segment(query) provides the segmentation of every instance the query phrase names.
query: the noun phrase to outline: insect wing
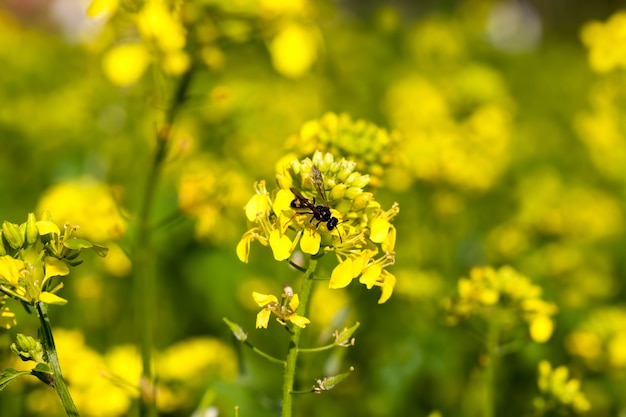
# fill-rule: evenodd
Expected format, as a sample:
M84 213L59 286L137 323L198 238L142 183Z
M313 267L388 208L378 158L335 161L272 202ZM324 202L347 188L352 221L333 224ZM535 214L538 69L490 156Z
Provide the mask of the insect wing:
M328 202L326 196L324 182L323 175L317 166L311 166L310 178L318 193L321 197L326 207L328 207Z

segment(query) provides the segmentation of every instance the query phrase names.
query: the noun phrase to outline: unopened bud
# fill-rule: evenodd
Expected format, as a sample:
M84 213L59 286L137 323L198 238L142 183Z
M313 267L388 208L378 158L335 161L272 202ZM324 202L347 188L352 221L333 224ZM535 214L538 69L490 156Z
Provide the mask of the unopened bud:
M368 206L369 202L373 199L373 195L371 193L367 192L362 192L356 196L353 201L352 208L353 211L358 211L363 209Z
M21 248L24 242L24 233L20 231L20 226L14 224L4 220L2 227L3 236L6 241L13 249L17 249Z
M39 235L38 230L36 226L36 218L34 213L29 213L27 218L25 234L27 243L31 245L37 242Z

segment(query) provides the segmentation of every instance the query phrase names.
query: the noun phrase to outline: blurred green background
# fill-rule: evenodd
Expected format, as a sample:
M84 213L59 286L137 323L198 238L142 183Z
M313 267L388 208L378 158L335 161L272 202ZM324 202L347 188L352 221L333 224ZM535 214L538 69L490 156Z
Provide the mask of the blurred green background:
M155 218L165 220L154 236L158 288L157 349L163 356L163 382L168 384L163 415L189 416L203 399L226 416L239 404L241 416L272 416L278 414L282 372L235 341L221 318L227 317L243 326L254 344L280 358L287 350L288 333L271 323L269 330L254 330L257 309L250 292L278 293L284 283L298 283L299 274L273 259L269 248L253 246L249 265L238 261L234 248L247 227L243 207L252 194L254 182L266 178L271 189L277 160L298 147L300 126L329 112L346 113L402 135L376 196L385 208L398 201L396 265L390 269L399 280L392 299L377 306L378 294L357 284L335 294L318 285L310 317L323 323L305 333L307 345L325 343L333 316L339 317L337 328L360 321L355 347L303 358L297 385L311 387L316 378L354 366L356 371L333 391L296 399L297 416L436 416L481 416L481 359L485 348L470 326L447 326L442 304L472 267L511 265L544 289L543 298L558 305L555 334L545 344L528 343L503 359L497 381L496 416L531 416L533 399L537 394L537 364L544 358L556 366L567 365L591 403L590 417L626 414L626 338L624 200L626 174L625 67L602 73L592 70L580 31L591 20L605 21L623 5L618 2L430 1L271 2L201 0L176 3L188 28L185 52L203 64L194 74L188 100L175 125L172 148L159 185ZM31 211L50 210L56 221L80 224L83 235L112 249L107 260L89 259L66 279L62 294L70 304L50 309L54 326L68 331L59 343L66 352L68 379L82 361L124 370L121 348L137 343L132 299L132 272L125 254L134 229L132 218L143 193L157 126L178 76L160 67L159 51L139 79L121 87L113 82L103 63L110 48L139 37L132 17L143 2L124 0L112 16L88 19L85 12L90 3L73 0L4 0L0 7L0 219L21 223ZM22 381L0 392L0 416L55 415L56 398L33 381ZM84 416L132 415L133 406L102 388L89 388L95 374L82 379L79 406ZM16 333L36 333L36 320L14 306L20 324L0 334L0 364L15 367L8 348ZM581 334L596 338L588 350L575 342ZM205 342L203 354L193 351L192 340ZM295 43L279 44L280 34Z

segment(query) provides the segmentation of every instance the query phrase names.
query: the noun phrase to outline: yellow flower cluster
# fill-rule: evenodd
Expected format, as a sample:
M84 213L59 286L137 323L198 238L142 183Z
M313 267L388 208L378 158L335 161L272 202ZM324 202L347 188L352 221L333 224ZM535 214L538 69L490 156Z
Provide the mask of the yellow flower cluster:
M82 263L79 259L82 249L93 249L101 256L106 255L107 249L81 239L76 239L73 234L77 227L66 224L63 233L52 220L49 213L45 213L42 220L37 221L35 215L31 213L25 223L19 225L4 221L0 234L0 293L19 301L26 305L34 305L39 302L62 305L68 302L55 293L63 287L63 283L53 278L69 275L70 267ZM0 306L2 314L1 327L10 328L14 322L14 316L3 303L6 297L2 297Z
M589 63L592 69L599 73L606 73L619 68L626 69L626 32L623 30L626 25L626 11L619 11L610 16L606 22L592 21L588 23L582 28L581 35L582 41L589 49Z
M319 119L308 121L302 126L298 135L291 136L287 142L287 148L295 151L297 155L309 155L318 150L342 156L357 163L357 170L370 174L370 186L378 186L384 168L394 162L394 153L400 141L400 136L398 132L390 133L370 122L363 120L354 120L347 114L326 113Z
M140 393L141 358L135 346L127 345L119 345L111 348L103 355L87 345L81 332L59 328L55 328L54 333L60 361L63 368L64 375L70 385L70 392L81 414L87 417L119 417L128 415L134 400ZM160 411L164 413L173 413L183 410L188 410L196 404L198 397L206 387L207 378L213 377L223 381L233 381L237 374L237 361L235 352L227 345L216 339L205 337L184 340L169 347L156 355L156 367L159 378L156 401ZM29 401L29 407L37 407L29 411L48 415L61 405L54 397L50 403L41 401L42 392L53 391L46 388L40 388L36 391L38 401ZM14 367L22 370L26 365L15 362Z
M197 219L195 231L196 237L200 239L210 239L214 241L224 241L231 237L237 228L234 223L241 207L248 197L243 191L246 187L247 181L241 173L226 162L216 160L206 155L197 155L193 159L186 161L178 182L178 203L181 211Z
M135 42L124 43L111 47L103 58L103 68L106 75L114 84L122 86L133 84L142 76L152 59L156 59L166 73L172 75L179 75L186 71L191 63L191 59L184 50L186 42L186 30L181 22L180 11L176 8L171 8L167 0L148 0L143 2L140 8L131 18L133 30L139 36ZM93 0L87 11L88 16L94 17L105 14L110 15L122 14L126 11L119 7L119 0Z
M575 126L580 138L587 148L591 158L597 170L608 178L615 181L624 181L623 167L626 166L626 133L623 122L623 110L626 97L623 86L623 80L607 77L598 81L593 87L589 95L589 109L577 116L575 120Z
M520 318L528 323L530 336L535 342L542 343L547 341L552 335L554 328L554 322L552 317L557 311L556 305L541 299L541 288L510 267L506 266L496 270L489 267L475 268L471 270L469 278L461 278L458 282L458 299L444 301L450 315L449 319L451 324L455 324L460 320L473 316L478 316L487 321L496 318L502 327L506 329L514 327Z
M265 246L270 246L275 259L280 261L289 259L298 246L304 254L320 255L333 250L339 262L331 274L330 288L343 288L356 278L369 288L377 286L383 290L379 303L385 302L391 295L396 278L384 268L394 263L396 228L390 223L400 210L396 203L388 210L383 210L372 193L362 190L369 182L369 176L355 171L356 163L345 159L335 160L332 154L316 151L312 158L290 161L276 177L279 188L271 194L267 191L264 181L256 184L256 193L249 201L245 208L247 218L253 225L244 235L237 247L237 255L242 262L248 261L251 242L256 240Z
M549 362L544 360L539 363L539 370L538 387L540 391L540 396L534 399L533 404L536 410L543 414L551 410L557 410L563 413L565 410L572 411L577 414L581 414L590 410L591 406L585 395L580 390L580 381L577 379L569 379L569 370L564 366L553 368Z
M607 307L594 312L569 335L566 342L566 347L571 354L581 357L588 367L597 370L611 369L618 370L626 370L626 309L622 307Z

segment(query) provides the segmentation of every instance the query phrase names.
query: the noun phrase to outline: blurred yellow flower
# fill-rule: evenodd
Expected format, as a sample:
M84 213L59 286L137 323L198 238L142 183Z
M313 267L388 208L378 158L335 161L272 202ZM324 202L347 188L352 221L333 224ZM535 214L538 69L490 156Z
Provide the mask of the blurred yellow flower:
M51 186L41 196L37 206L40 212L47 210L53 215L55 221L59 225L66 223L79 224L80 228L76 233L77 235L96 242L102 242L121 238L126 233L127 223L122 214L122 209L114 197L114 191L109 185L90 179L84 179L62 182Z
M282 27L271 41L269 47L274 68L281 74L290 78L298 78L307 73L314 63L317 58L317 54L318 34L314 28L305 26L295 23L289 23Z
M146 47L141 44L123 44L112 48L104 55L102 63L104 72L108 79L113 83L119 86L127 86L136 82L144 73L150 61L150 56Z
M619 67L626 68L626 31L623 30L626 25L626 11L618 11L609 17L609 19L605 22L592 21L584 25L581 31L581 37L583 42L589 49L589 63L592 69L599 73L606 73Z
M581 414L590 410L591 405L584 394L580 389L580 380L576 379L569 379L569 370L564 366L553 368L549 362L544 360L539 363L538 387L541 395L533 401L534 406L542 415L553 410L557 410L564 414L566 410L570 410L577 414Z
M516 321L524 321L528 323L530 338L538 343L544 343L551 337L554 329L554 323L552 316L556 314L558 309L556 305L541 299L541 288L531 283L529 279L510 267L506 266L496 270L490 267L474 268L470 271L470 277L458 279L458 298L453 300L447 299L445 304L450 314L449 320L454 325L460 320L473 316L477 316L487 321L495 318L506 327L514 326Z

